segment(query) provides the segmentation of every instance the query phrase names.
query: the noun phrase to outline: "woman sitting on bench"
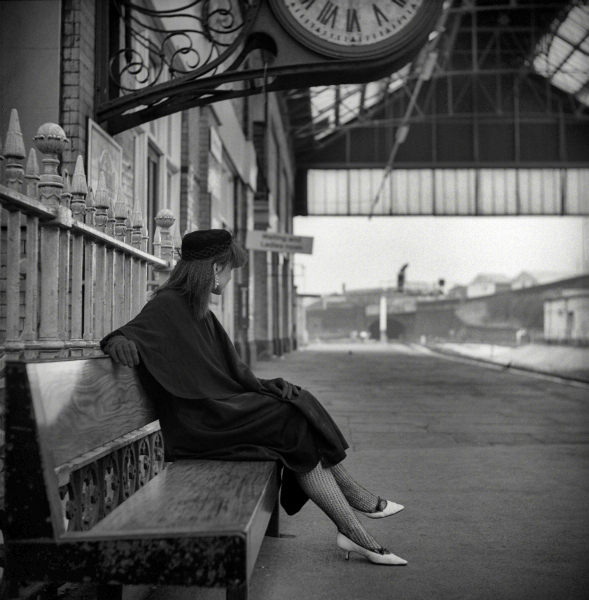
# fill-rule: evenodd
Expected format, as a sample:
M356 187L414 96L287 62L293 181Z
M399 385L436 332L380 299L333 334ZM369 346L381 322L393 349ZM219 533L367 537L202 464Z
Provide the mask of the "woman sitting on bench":
M310 497L338 527L337 545L345 551L347 559L351 551L359 553L375 564L403 565L407 562L386 550L363 527L352 509L372 518L386 517L400 511L403 506L380 498L358 485L341 465L348 445L338 427L316 398L308 392L280 378L269 380L259 380L239 357L223 326L209 309L210 293L220 295L231 279L232 269L243 266L248 256L226 230L204 230L188 233L182 240L181 257L166 283L156 290L153 297L135 318L103 339L100 347L118 364L137 367L142 384L155 403L161 426L167 460L190 458L230 460L280 460L283 466L281 503L288 515L295 514Z

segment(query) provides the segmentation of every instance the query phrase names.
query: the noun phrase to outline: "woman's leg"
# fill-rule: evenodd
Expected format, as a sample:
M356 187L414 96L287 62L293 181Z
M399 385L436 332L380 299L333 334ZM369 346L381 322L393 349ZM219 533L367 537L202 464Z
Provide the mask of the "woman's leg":
M320 462L313 470L307 473L296 473L296 477L300 486L313 502L319 506L336 525L339 532L357 544L374 552L379 552L383 547L367 532L358 520L335 479L331 469L324 469Z
M386 509L387 501L382 499L365 489L352 478L340 462L329 469L332 473L337 483L351 507L359 511L368 513L381 511Z

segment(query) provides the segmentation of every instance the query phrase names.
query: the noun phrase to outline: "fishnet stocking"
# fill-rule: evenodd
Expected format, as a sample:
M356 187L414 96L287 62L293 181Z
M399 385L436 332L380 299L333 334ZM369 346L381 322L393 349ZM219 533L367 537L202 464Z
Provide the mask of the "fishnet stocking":
M340 462L330 469L337 483L351 507L359 511L366 512L376 512L386 509L387 501L382 499L365 489L352 478Z
M383 549L378 543L364 528L360 523L351 508L343 493L339 487L330 469L324 469L320 462L313 470L307 473L297 473L296 477L300 486L313 502L336 524L338 531L354 542L369 550L377 552Z

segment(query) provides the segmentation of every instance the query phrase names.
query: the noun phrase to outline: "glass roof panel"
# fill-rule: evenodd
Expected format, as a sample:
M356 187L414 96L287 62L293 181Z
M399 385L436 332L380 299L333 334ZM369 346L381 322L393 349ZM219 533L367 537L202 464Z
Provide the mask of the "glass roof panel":
M362 113L378 104L387 94L396 90L404 84L405 80L398 76L401 72L406 74L410 71L405 68L391 77L378 81L365 84L339 85L339 97L337 91L337 86L311 88L311 100L313 120L316 124L320 122L320 127L316 127L315 135L318 139L325 136L340 124L345 124L358 118Z
M553 85L574 96L585 105L589 106L589 0L574 0L567 14L560 16L561 22L555 22L549 33L542 37L536 47L533 65L534 71L550 80ZM389 94L396 92L406 83L411 71L411 62L385 79L365 84L343 84L339 86L328 86L312 87L310 91L312 122L299 128L298 135L314 137L318 140L331 134L339 127L347 125L375 107Z
M553 84L561 89L571 93L576 93L579 89L580 83L569 75L562 72L559 72L552 77L551 80Z
M589 82L589 0L583 2L572 7L562 22L555 27L551 33L547 34L542 38L537 46L533 65L536 72L547 78L557 87L568 93L574 94L579 101L589 106L587 89Z
M577 94L577 98L583 103L589 106L589 88L586 88Z
M560 25L559 33L562 37L574 45L578 44L585 36L586 34L587 23L577 18L580 15L582 15L582 11L578 8L572 10L567 19Z
M581 5L573 7L568 16L571 20L573 22L580 25L584 29L586 30L587 24L587 19L589 15L589 8L585 2L585 5Z

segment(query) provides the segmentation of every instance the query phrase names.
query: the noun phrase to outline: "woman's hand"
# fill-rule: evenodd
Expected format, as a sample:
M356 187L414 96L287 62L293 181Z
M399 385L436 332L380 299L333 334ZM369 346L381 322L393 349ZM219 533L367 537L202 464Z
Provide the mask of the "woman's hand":
M299 387L287 382L282 378L276 378L269 380L264 380L263 384L265 388L275 394L287 399L292 399L293 394L298 397L299 393Z
M108 354L115 363L131 367L139 364L139 356L137 348L134 342L121 335L116 335L107 343L103 350L107 354Z

